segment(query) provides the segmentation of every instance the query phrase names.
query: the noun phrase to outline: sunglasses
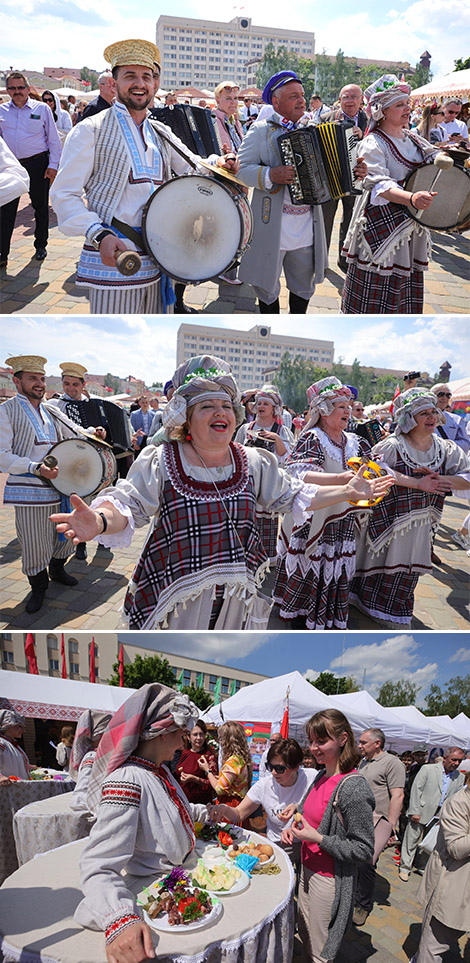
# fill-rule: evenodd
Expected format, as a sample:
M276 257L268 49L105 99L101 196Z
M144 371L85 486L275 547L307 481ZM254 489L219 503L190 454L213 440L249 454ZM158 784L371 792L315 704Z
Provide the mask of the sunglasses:
M54 103L54 99L52 98L43 98L43 101L46 103Z
M10 86L6 88L8 92L9 91L22 91L26 89L27 89L25 85L19 86Z
M448 397L448 398L452 397L452 393L448 392L438 392L437 395L438 398L443 397Z
M288 767L284 765L276 764L272 764L268 762L266 764L266 768L269 772L273 772L273 771L277 774L283 774L286 770Z

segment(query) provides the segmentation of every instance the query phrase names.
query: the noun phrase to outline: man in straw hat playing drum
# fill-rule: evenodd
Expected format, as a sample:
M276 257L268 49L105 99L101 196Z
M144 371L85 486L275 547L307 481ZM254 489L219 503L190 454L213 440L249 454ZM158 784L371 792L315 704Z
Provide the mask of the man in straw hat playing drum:
M64 439L77 437L73 423L57 409L42 402L46 391L45 357L26 355L7 358L5 364L12 368L17 394L0 405L0 471L8 473L3 503L15 506L16 529L21 550L23 571L27 576L32 589L25 611L32 613L40 610L50 579L67 586L77 585L77 580L65 571L65 561L74 549L67 540L58 538L49 521L49 514L61 505L61 497L57 490L45 483L58 475L58 468L47 467L43 462L52 445Z
M148 106L152 106L160 78L160 52L154 44L143 40L123 40L110 45L103 53L110 65L116 85L116 99L111 108L81 122L70 133L51 199L61 232L69 236L86 235L77 271L77 284L88 287L91 313L160 313L175 300L167 279L160 276L160 270L154 259L143 251L142 232L142 214L147 201L156 188L171 179L172 172L178 175L190 172L192 168L186 158L197 164L199 160L164 124L149 118ZM138 250L142 260L141 268L129 278L124 276L116 269L116 257L124 250ZM209 163L237 172L238 162L233 154L228 153L224 158L212 154L208 159ZM201 167L197 172L205 174L206 168Z

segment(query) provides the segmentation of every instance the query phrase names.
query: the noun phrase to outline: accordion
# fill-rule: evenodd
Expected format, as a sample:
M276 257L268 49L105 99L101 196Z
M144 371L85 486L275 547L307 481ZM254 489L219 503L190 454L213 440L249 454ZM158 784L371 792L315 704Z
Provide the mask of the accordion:
M209 109L187 104L177 104L151 110L152 117L171 128L174 134L179 137L188 149L203 158L215 153L221 155L222 148L216 122Z
M379 420L374 419L364 422L356 422L351 430L369 442L373 446L382 440L383 433Z
M358 142L352 128L336 121L313 126L307 126L287 133L279 138L278 143L283 164L293 166L295 170L295 181L288 186L293 206L305 204L316 205L350 194L362 194L360 182L355 179L353 171L357 161L357 148Z
M133 452L131 441L132 432L129 413L115 403L101 398L93 398L87 401L79 401L67 400L66 415L73 421L85 428L100 426L106 429L106 441L112 445L114 455L118 458Z

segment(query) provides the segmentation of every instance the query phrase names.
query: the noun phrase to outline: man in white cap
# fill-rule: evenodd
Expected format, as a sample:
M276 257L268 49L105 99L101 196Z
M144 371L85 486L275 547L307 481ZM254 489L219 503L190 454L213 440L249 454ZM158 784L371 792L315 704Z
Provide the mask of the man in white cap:
M447 410L452 398L452 393L447 383L438 383L431 388L431 392L436 396L439 409L443 412L446 420L444 425L440 425L435 429L435 433L439 433L441 437L449 439L453 441L457 444L467 453L470 449L470 439L467 434L465 426L465 420L454 412Z
M45 357L30 355L9 357L5 362L13 371L13 380L18 393L0 405L0 471L8 474L4 492L4 504L14 505L16 529L22 556L22 568L30 583L32 591L25 610L30 613L40 610L50 579L67 586L77 585L77 580L64 570L66 558L74 548L68 539L62 541L49 521L49 515L57 510L61 503L60 493L48 483L57 477L59 468L44 465L44 458L55 443L64 439L78 437L73 424L63 413L43 401L46 390Z
M62 372L63 393L59 398L51 399L49 404L57 406L71 421L80 425L88 433L104 440L106 436L106 429L101 426L94 427L86 425L75 402L90 400L88 394L84 394L86 368L77 362L64 362L59 365ZM87 556L86 542L76 545L75 557L80 560L85 560Z
M88 288L91 313L160 313L173 304L174 296L167 278L161 278L159 267L153 257L145 252L142 237L142 218L145 205L156 188L176 175L192 171L188 158L196 165L199 160L164 124L150 118L148 107L152 106L160 78L160 52L152 42L141 40L125 40L110 45L103 53L110 65L116 86L116 99L111 108L83 121L70 132L51 198L61 232L69 236L86 235L77 271L77 283ZM135 275L125 277L116 269L116 258L120 252L131 249L138 250L143 264ZM208 162L237 172L238 164L234 155L228 154L224 158L212 154Z

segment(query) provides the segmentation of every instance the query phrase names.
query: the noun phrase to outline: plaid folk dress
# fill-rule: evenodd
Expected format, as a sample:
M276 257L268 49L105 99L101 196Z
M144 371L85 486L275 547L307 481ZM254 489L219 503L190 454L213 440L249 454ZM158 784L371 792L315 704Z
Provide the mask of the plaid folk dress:
M279 516L271 513L265 512L258 508L256 512L256 526L266 553L271 564L275 565L277 558L277 546L279 526ZM279 456L276 451L274 441L268 440L262 440L260 447L273 453L279 465L284 465L294 444L294 437L287 427L274 422L269 429L279 435L286 447L285 455ZM242 425L236 435L236 439L240 444L247 445L247 430L259 431L261 427L256 421ZM257 443L248 442L248 447L258 447Z
M152 520L147 539L128 587L124 607L129 629L158 628L198 629L219 628L242 629L269 564L255 522L257 504L272 513L298 511L303 518L316 486L307 486L280 469L271 453L231 443L232 465L219 469L204 469L189 465L184 456L184 445L172 441L157 447L147 446L134 464L126 479L119 480L114 488L104 490L93 502L93 509L109 500L129 519L127 529L118 535L102 535L97 538L104 545L125 547L130 543L135 524L140 527Z
M280 618L289 619L305 616L307 629L347 628L349 588L355 569L356 541L359 519L369 509L360 509L345 501L329 508L314 512L310 520L299 526L294 526L291 514L285 517L280 532L275 586L273 592L274 601L280 606ZM370 451L369 443L356 434L343 432L343 443L337 446L321 428L315 427L300 437L286 465L286 469L299 478L308 471L341 472L347 470L347 459Z
M356 573L351 586L350 600L371 618L383 620L392 624L409 625L413 614L414 592L420 575L431 570L432 535L438 528L444 504L444 496L394 485L385 498L374 507L358 543ZM418 451L407 441L406 434L386 438L372 449L372 457L405 475L410 476L425 467L446 475L463 474L470 480L470 459L456 443L432 434L432 445L426 452Z
M430 231L411 218L406 206L386 201L380 194L392 187L402 186L406 176L435 155L436 149L413 131L404 130L402 139L390 137L378 128L364 138L357 153L367 162L368 172L363 182L364 194L357 200L342 252L349 262L342 298L341 313L348 314L423 313L423 272L427 269L431 254Z

